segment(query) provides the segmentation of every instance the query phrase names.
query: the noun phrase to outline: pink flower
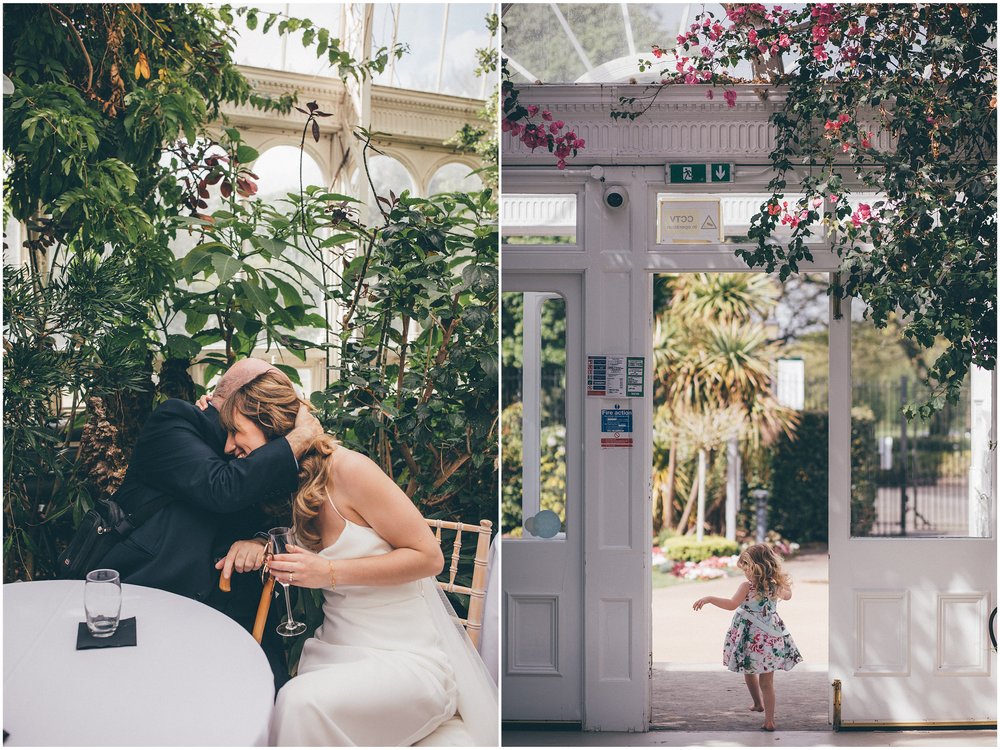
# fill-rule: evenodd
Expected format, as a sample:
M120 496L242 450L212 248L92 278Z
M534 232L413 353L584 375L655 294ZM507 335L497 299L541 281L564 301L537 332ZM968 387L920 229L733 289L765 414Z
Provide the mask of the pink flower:
M829 37L829 30L827 26L815 25L812 29L812 40L821 44L826 42Z
M706 92L706 98L710 100L714 99L714 93L712 89L708 89Z
M701 75L702 80L707 81L711 79L712 77L712 72L708 70L702 70L700 75Z
M855 36L860 35L863 31L862 27L857 24L852 22L848 29L847 34L849 36Z
M860 203L858 207L858 211L863 219L868 220L871 218L871 210L869 205L864 203Z
M861 144L862 148L870 148L872 144L871 139L872 135L870 132L861 136Z
M689 58L683 57L676 62L676 68L677 72L683 72Z
M846 153L850 150L850 146L849 143L845 142L842 145L842 152Z
M758 44L758 40L757 33L755 29L750 29L748 32L748 40L751 46L755 46Z
M682 45L686 42L687 38L685 34L682 33L677 36L677 44ZM656 54L656 49L654 45L654 54Z
M551 121L553 120L553 116L551 112L547 110L546 110L542 112L542 119L546 121Z
M818 208L822 205L823 201L822 197L818 197L813 200L813 204L814 208Z
M557 133L561 128L555 123L551 123L549 126L549 132L553 134L553 135Z
M561 158L557 160L557 169L561 170L565 169L566 165L566 163L565 159Z
M812 53L813 57L818 61L825 61L829 59L829 56L822 45L818 45L813 47Z
M837 121L840 124L845 124L851 121L851 117L845 113L843 113L838 116Z
M690 72L685 75L685 83L689 85L696 84L698 83L698 77L694 72Z
M710 59L712 58L714 54L713 50L706 46L701 47L701 53L703 57Z
M534 117L538 112L540 108L536 105L527 105L527 109L529 117Z
M737 92L734 90L727 90L723 92L723 96L729 108L735 107L737 96Z
M835 122L828 120L824 123L824 130L839 130L839 125Z
M659 59L664 54L662 49L655 45L652 45L652 52L653 56Z
M776 203L769 203L768 206L768 213L773 216L779 214L781 211L781 207Z
M791 43L791 39L787 33L781 33L779 36L778 43L780 47L786 48L790 47Z
M839 200L839 196L831 194L829 197L830 201L835 203Z

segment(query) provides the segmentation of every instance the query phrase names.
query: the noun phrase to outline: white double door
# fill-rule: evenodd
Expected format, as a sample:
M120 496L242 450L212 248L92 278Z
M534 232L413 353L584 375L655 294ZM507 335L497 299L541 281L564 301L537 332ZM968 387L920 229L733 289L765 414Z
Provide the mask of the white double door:
M580 367L566 367L565 408L565 461L566 467L565 531L551 536L534 536L526 530L521 538L503 538L503 604L502 715L504 720L577 723L583 719L583 542L581 502L581 450L574 449L582 444L580 410L584 385ZM565 305L565 360L568 364L582 361L582 276L573 274L543 273L530 275L508 274L504 277L503 293L522 293L524 317L523 388L523 465L522 488L538 482L539 467L538 382L538 341L531 345L532 331L538 332L541 301L561 296ZM526 488L523 509L524 521L538 512L537 488L533 503Z
M969 538L859 538L851 536L851 435L850 304L845 300L841 317L830 316L830 509L829 513L830 679L840 681L842 692L842 721L844 725L915 725L996 723L997 711L996 657L989 640L989 617L996 604L997 581L995 464L996 447L996 373L973 373L973 420L970 527Z

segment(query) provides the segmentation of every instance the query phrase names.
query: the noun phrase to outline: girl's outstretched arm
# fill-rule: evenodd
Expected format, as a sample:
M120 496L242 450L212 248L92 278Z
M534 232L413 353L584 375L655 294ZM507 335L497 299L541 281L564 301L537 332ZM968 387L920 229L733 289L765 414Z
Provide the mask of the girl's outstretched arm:
M693 609L696 611L700 610L705 604L712 604L720 608L727 610L734 610L741 605L746 598L750 588L750 581L744 581L739 587L733 597L729 599L711 596L702 598L696 601L693 605Z

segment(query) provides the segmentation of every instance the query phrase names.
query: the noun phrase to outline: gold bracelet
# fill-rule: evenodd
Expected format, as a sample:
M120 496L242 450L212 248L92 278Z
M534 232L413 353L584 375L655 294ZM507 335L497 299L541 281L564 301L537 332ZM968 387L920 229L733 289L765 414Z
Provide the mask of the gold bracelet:
M328 561L328 565L330 580L330 590L336 590L336 581L335 572L334 568L333 561Z

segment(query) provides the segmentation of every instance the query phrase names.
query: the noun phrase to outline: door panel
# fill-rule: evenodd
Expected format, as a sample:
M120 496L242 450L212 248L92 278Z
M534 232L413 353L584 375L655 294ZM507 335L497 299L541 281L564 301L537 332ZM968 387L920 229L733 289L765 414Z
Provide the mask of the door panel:
M980 723L997 721L996 654L990 649L987 621L996 601L996 510L992 477L995 470L996 381L986 374L986 396L982 387L983 373L976 373L978 398L974 397L972 422L990 433L977 435L973 427L970 496L989 499L986 515L970 513L970 537L851 537L851 474L850 451L851 376L850 365L851 329L850 300L841 302L842 318L831 314L830 327L830 678L842 683L842 725Z
M502 719L522 721L580 721L582 717L582 529L579 499L580 453L567 447L580 444L580 403L565 394L583 393L582 374L577 367L563 367L563 389L553 382L553 367L545 364L563 357L563 363L581 362L581 277L568 274L523 275L505 272L503 283L504 295L520 294L523 340L520 418L510 407L508 394L504 393L505 436L509 439L517 427L511 420L520 419L521 464L519 476L501 477L506 488L520 480L523 526L503 536L504 656ZM565 313L564 352L542 354L540 344L540 319L546 318L546 332L552 328L549 301ZM564 490L561 483L559 460L565 467ZM505 378L504 389L517 387ZM550 337L544 346L554 345Z

